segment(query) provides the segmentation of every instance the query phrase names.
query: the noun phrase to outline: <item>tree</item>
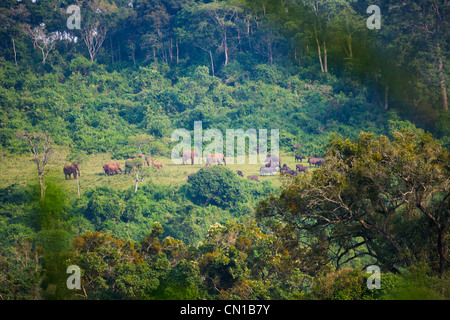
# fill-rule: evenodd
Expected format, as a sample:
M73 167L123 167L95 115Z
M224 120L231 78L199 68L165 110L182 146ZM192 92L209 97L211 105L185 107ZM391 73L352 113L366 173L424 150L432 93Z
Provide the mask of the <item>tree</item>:
M147 297L149 291L156 288L159 284L155 271L150 268L149 264L145 263L143 259L138 251L139 247L134 242L118 239L109 233L99 232L88 232L84 235L74 239L74 253L69 263L77 265L83 270L83 274L81 286L86 299L137 299Z
M22 23L30 14L25 5L20 3L17 7L14 6L10 8L0 8L0 17L2 22L0 26L0 30L6 33L11 39L14 55L14 61L17 68L18 64L17 59L16 43L16 39L21 35Z
M193 200L197 203L205 205L211 204L223 207L228 207L239 202L243 202L245 197L243 185L236 175L231 170L218 166L213 166L211 167L203 168L188 178L189 188Z
M42 58L42 63L45 65L46 60L49 54L55 47L57 38L57 34L48 34L45 30L45 24L42 24L38 27L33 28L29 25L25 24L24 27L24 32L31 37L33 41L33 45L41 50Z
M318 170L311 174L303 175L284 190L280 197L271 197L259 206L257 216L264 220L278 221L296 229L311 232L315 230L323 230L327 241L333 249L334 261L339 268L341 260L350 261L358 257L373 257L388 270L397 270L403 266L409 266L427 257L425 261L443 276L447 262L447 244L444 240L448 235L450 195L449 152L428 134L418 134L405 131L394 133L392 142L385 136L377 137L373 134L361 133L357 139L353 141L336 137L330 142L325 164Z
M45 195L45 190L44 177L46 173L45 168L49 161L52 155L53 149L53 142L49 134L40 132L36 133L31 133L24 131L18 134L19 139L24 139L30 152L33 156L37 167L38 174L41 192L41 198L43 199Z
M393 42L393 46L401 53L400 57L408 60L408 64L416 69L416 74L420 74L421 79L417 82L423 83L423 79L430 84L440 92L440 102L443 110L448 111L447 85L446 58L448 55L448 31L449 25L448 21L449 7L447 1L429 1L413 1L409 5L393 3L389 2L388 6L390 11L390 20L396 22L388 26L390 33L400 34ZM419 86L415 85L415 89L421 91L424 89ZM422 94L419 93L418 99L422 100ZM416 23L410 23L412 19ZM428 86L423 86L428 90ZM431 95L435 95L434 91Z
M329 40L329 31L331 23L335 18L335 17L344 12L343 8L350 7L348 1L336 0L304 0L305 6L311 8L314 14L312 25L314 33L314 37L317 47L319 60L322 72L328 73L328 58L327 43ZM323 52L323 59L322 56L322 50ZM350 45L349 49L351 49Z
M144 159L137 157L132 160L127 160L126 167L126 171L128 172L132 172L134 176L135 182L135 187L134 192L137 193L138 185L138 183L143 181L143 178L149 174L149 167L145 167L145 159Z
M230 29L236 28L235 22L238 18L238 15L243 11L241 7L231 2L221 1L214 1L200 6L200 10L203 10L212 22L218 27L221 37L221 41L220 48L224 53L224 65L227 66L229 59L229 37Z
M113 1L111 2L107 0L77 0L77 5L85 9L83 15L83 26L81 29L81 34L88 51L91 61L94 61L94 59L99 52L106 37L108 30L114 27L118 22L118 20L126 18L130 8L129 4L125 1Z
M147 146L147 147L155 140L153 136L143 133L144 134L139 134L130 138L130 144L138 148L138 152L141 153L143 153L141 149L143 147Z

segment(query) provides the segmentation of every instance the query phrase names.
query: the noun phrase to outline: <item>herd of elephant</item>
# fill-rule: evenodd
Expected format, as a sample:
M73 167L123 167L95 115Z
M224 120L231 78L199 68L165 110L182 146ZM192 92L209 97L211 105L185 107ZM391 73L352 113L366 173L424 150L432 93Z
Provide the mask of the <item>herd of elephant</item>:
M160 162L154 161L150 156L146 156L141 153L135 153L130 158L125 161L125 169L124 171L118 162L107 162L103 165L103 169L106 175L110 176L110 175L122 173L129 174L135 165L133 162L135 158L140 158L144 160L144 162L137 165L140 166L145 163L149 166L151 166L157 169L161 169L164 165ZM75 163L70 164L66 164L63 169L64 174L66 179L69 179L73 176L74 179L81 175L80 165ZM226 164L225 155L217 153L215 154L210 154L206 159L206 165L209 166L215 163L219 165ZM183 164L187 164L187 160L191 159L191 164L194 164L195 157L198 157L200 163L201 159L199 157L199 153L195 150L190 151L186 151L182 153Z
M260 168L260 175L262 176L273 175L278 172L292 176L295 176L308 170L302 163L296 165L296 170L291 169L285 164L280 168L281 160L279 156L267 154L265 161L265 166ZM160 169L163 167L163 163L152 160L151 156L146 156L141 153L136 153L126 160L124 173L129 174L134 166L133 162L136 157L144 160L145 161L137 166L140 166L144 163L155 168ZM72 174L75 180L81 175L80 164L66 164L63 170L66 179L71 178ZM182 161L183 165L188 164L188 160L191 160L191 165L194 165L196 157L198 160L198 164L202 163L197 150L191 150L182 152ZM108 162L103 165L103 170L107 176L124 172L118 162ZM215 153L207 156L206 159L206 166L209 166L213 164L226 165L226 159L224 155L220 153ZM308 158L309 167L313 166L320 166L325 162L325 158L319 158L318 154ZM258 175L250 175L246 178L259 182ZM295 157L295 161L301 161L307 157L297 154ZM243 177L243 172L237 169L236 173ZM294 150L298 149L299 145L295 145Z
M266 165L260 168L260 175L262 176L273 175L279 171L282 175L296 176L302 173L307 172L308 169L302 164L296 164L296 169L294 170L285 164L284 164L280 168L281 162L280 158L273 155L268 154L265 161ZM309 167L313 166L320 166L325 162L325 158L319 158L318 154L307 158L307 162L309 163ZM295 161L301 161L307 157L300 155L295 155ZM259 181L257 176L248 176L248 179ZM236 171L239 175L243 176L242 171Z
M182 161L183 165L184 165L188 164L188 160L191 160L191 164L192 166L195 162L196 157L199 163L197 164L201 164L201 158L198 151L196 150L189 150L187 151L183 151L182 154ZM222 165L226 165L226 159L224 155L220 153L210 153L206 158L206 166L209 166L215 163L215 164Z
M103 169L106 175L118 174L124 172L125 174L129 174L133 168L134 164L132 163L135 158L139 158L143 159L146 164L155 168L160 169L164 166L161 162L153 161L150 155L146 157L143 153L135 153L130 158L125 161L125 170L123 170L118 162L107 162L103 165ZM81 176L81 170L79 164L71 163L73 164L66 164L63 169L64 174L66 179L70 179L72 175L75 180L79 176ZM139 167L142 163L138 165Z

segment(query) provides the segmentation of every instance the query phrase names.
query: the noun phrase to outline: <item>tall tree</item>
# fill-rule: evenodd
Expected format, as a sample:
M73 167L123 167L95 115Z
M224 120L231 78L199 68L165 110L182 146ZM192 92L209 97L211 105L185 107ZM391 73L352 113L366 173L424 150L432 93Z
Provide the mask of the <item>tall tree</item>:
M58 35L54 33L48 33L45 29L45 24L42 24L38 27L32 27L26 24L24 27L24 32L32 38L34 47L40 49L42 56L42 63L45 65L47 57L51 51L55 48L56 42L58 38Z
M46 173L45 168L51 158L53 149L53 142L49 134L40 132L38 133L31 133L24 131L18 134L17 136L25 141L30 152L33 155L34 159L33 159L37 166L38 176L40 185L41 195L42 200L45 195L45 188L44 177Z
M125 19L129 13L131 9L130 3L122 0L113 1L105 0L77 0L76 3L83 10L82 21L83 26L80 31L83 40L87 48L91 61L96 57L102 47L102 45L107 36L108 30L114 27L120 19Z
M22 25L30 14L25 5L23 4L19 4L8 8L0 8L0 30L6 33L9 38L11 38L11 42L13 50L14 56L14 61L16 66L18 66L17 58L16 41L23 33L23 29Z
M334 249L335 263L339 266L342 259L348 261L360 256L373 256L388 270L397 270L402 266L408 266L428 256L427 262L443 276L447 263L447 242L449 221L450 191L449 167L450 153L428 134L417 134L405 131L394 133L393 142L384 136L377 137L373 134L362 133L355 141L334 138L329 145L325 164L311 174L306 174L288 186L279 197L272 197L262 203L258 209L258 216L267 221L276 221L288 227L309 232L316 230L323 230L325 238ZM429 224L435 226L430 229Z
M229 38L234 32L236 28L236 22L239 18L239 14L243 11L242 7L237 4L230 1L219 1L215 0L215 1L201 5L199 9L204 12L211 22L215 25L217 29L221 39L220 50L224 52L224 65L226 66L229 61L229 47L230 43Z
M303 2L305 6L313 11L314 15L313 20L311 24L313 36L317 47L318 57L322 73L323 72L328 73L328 53L327 44L330 40L330 31L329 33L330 26L335 18L344 12L344 9L350 10L350 3L354 1L332 0L304 0Z

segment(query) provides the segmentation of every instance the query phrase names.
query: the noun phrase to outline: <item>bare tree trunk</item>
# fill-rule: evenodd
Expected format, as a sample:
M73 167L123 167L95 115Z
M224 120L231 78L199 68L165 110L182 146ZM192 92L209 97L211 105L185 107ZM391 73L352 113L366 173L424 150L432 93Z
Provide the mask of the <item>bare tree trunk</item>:
M327 62L327 53L325 40L323 44L324 52L324 70L327 74L328 71Z
M347 39L347 41L349 52L349 58L352 59L353 59L352 43L352 37L350 34Z
M33 133L23 132L18 134L19 138L26 140L28 148L30 152L34 157L34 161L36 162L39 180L41 192L41 198L43 199L45 195L45 183L44 185L45 168L51 156L52 152L52 143L51 139L49 135L45 133Z
M44 182L44 176L43 174L39 174L39 179L41 195L41 199L44 199L45 195L45 190L46 188Z
M173 59L173 39L171 36L170 40L170 44L169 57L171 63Z
M139 179L138 175L140 174L138 172L134 173L136 174L135 181L135 193L137 193Z
M228 60L228 50L227 41L227 37L226 28L224 31L224 45L225 61L225 66L227 66L228 62L229 58Z
M112 42L112 38L110 35L110 42L111 56L112 64L114 64L114 55Z
M209 51L210 56L212 71L212 76L215 76L214 63L212 53L210 49Z
M443 73L443 62L442 57L439 57L439 74L441 79L440 82L441 91L442 99L442 105L444 110L447 111L448 109L448 103L447 96L446 85Z
M12 40L13 46L14 56L16 68L18 66L17 61L17 57L15 45L15 41L13 37Z
M212 76L216 75L215 74L214 68L214 64L212 52L211 50L208 50L196 44L194 44L194 45L203 50L209 53L210 57L212 72Z
M83 39L87 47L90 57L93 62L95 57L101 48L102 44L106 37L107 29L98 25L100 24L97 22L90 26L85 28L83 31Z
M389 88L386 84L385 91L385 101L384 106L385 110L388 110L389 105L388 104L388 94Z
M322 60L321 53L320 45L317 33L316 26L314 26L315 36L316 41L318 50L318 54L321 70L323 72L324 72L324 68Z
M179 63L179 51L178 38L176 41L176 62L178 66Z

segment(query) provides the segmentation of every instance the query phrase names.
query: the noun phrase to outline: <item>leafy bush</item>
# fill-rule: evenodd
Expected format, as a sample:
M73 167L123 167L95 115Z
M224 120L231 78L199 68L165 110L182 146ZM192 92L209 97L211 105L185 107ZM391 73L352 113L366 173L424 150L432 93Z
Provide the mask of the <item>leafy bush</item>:
M220 166L214 166L200 169L199 171L188 178L190 196L193 202L200 205L205 205L212 204L224 208L228 208L239 202L246 202L248 197L242 184L235 173L228 169Z
M124 204L118 192L110 188L106 187L98 187L88 194L87 196L89 200L84 211L86 218L90 220L98 227L104 222L109 221L119 221L123 212L125 208Z

